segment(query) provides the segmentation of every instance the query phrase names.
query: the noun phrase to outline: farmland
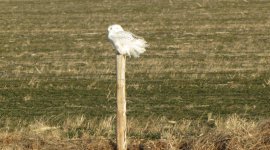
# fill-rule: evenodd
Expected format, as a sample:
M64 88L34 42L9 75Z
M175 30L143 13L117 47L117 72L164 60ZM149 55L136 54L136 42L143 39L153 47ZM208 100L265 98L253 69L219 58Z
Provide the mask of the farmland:
M114 116L116 103L115 92L116 83L115 66L115 53L107 39L107 27L114 23L122 24L123 28L145 38L150 45L146 52L139 59L127 58L127 116L142 123L146 120L165 118L176 121L183 119L194 120L207 120L207 114L212 113L214 118L225 118L235 114L249 120L263 120L269 118L270 112L270 14L270 2L266 0L224 0L220 1L210 0L197 0L193 1L185 0L140 0L136 1L88 0L46 0L42 1L34 0L0 0L0 109L1 127L5 126L7 121L12 122L9 126L16 126L16 120L31 122L41 119L46 121L53 125L64 123L70 118L83 116L87 119L106 119Z

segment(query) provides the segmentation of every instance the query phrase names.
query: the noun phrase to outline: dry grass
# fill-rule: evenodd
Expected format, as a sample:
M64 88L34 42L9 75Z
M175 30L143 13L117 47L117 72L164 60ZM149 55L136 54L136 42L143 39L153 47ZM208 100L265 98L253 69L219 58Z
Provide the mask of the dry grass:
M211 121L195 120L183 120L175 121L169 120L164 117L157 119L150 118L145 122L140 122L135 119L130 119L128 122L128 144L129 149L157 150L160 149L167 150L182 149L186 150L190 149L201 150L256 150L266 150L270 148L270 121L268 120L259 121L247 120L236 115L232 115L227 118L212 118ZM88 120L83 116L79 116L81 117L69 118L61 124L53 126L49 122L42 120L37 120L27 125L18 124L16 127L10 127L8 121L6 121L6 125L0 129L0 148L3 149L99 149L115 149L114 128L115 117L111 117L101 120L93 119Z
M269 54L270 45L269 36L269 2L250 0L246 2L241 0L234 1L230 0L217 1L213 0L196 0L192 1L178 0L139 0L135 1L109 0L76 0L48 0L44 1L26 0L3 1L0 10L2 21L0 25L1 40L0 45L1 58L0 63L0 106L0 112L2 117L32 120L36 118L62 116L56 119L56 122L70 116L83 114L87 117L107 117L115 114L115 54L106 36L106 28L113 23L119 23L125 28L145 38L151 45L145 54L139 59L127 59L127 95L128 115L143 120L152 116L160 117L165 116L171 119L191 118L196 119L203 114L214 113L225 117L233 112L248 118L269 117L269 93L270 87L268 67L270 63Z

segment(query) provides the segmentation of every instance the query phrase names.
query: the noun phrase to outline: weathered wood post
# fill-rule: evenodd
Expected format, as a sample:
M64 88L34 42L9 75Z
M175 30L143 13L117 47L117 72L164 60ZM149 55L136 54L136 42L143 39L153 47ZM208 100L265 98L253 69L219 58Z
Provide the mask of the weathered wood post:
M116 128L116 132L117 138L116 136L117 144L117 150L127 150L126 131L126 100L125 81L125 72L126 60L126 56L124 55L118 55L117 53L116 58L116 64L117 82L117 119L116 124L117 122Z

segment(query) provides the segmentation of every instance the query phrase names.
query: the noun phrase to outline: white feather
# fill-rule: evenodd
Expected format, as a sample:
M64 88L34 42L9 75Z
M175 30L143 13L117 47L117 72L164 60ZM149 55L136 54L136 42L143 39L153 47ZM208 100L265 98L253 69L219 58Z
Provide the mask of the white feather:
M143 53L146 51L147 43L144 39L133 34L130 32L122 30L124 29L119 25L115 24L108 27L108 37L109 39L112 43L117 52L118 53L124 55L132 56L137 58L138 57Z

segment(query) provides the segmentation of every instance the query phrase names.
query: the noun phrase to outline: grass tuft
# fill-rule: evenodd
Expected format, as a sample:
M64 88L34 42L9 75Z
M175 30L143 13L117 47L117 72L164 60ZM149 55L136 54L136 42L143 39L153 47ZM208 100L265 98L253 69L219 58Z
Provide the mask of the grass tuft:
M258 149L267 150L270 145L270 125L269 120L256 121L252 120L248 120L237 115L232 115L226 118L215 118L215 127L211 126L203 120L182 120L172 121L164 117L158 118L149 118L149 121L141 122L133 118L128 121L128 145L130 148L153 149L187 149L206 150L245 149ZM73 148L80 149L102 148L110 149L114 149L115 145L115 131L114 127L115 117L110 117L103 119L87 119L84 115L73 118L68 118L61 124L53 125L49 122L44 120L37 120L27 125L13 127L9 127L10 123L6 122L6 126L0 129L0 149L6 149L10 148L21 149L34 148L65 149Z

